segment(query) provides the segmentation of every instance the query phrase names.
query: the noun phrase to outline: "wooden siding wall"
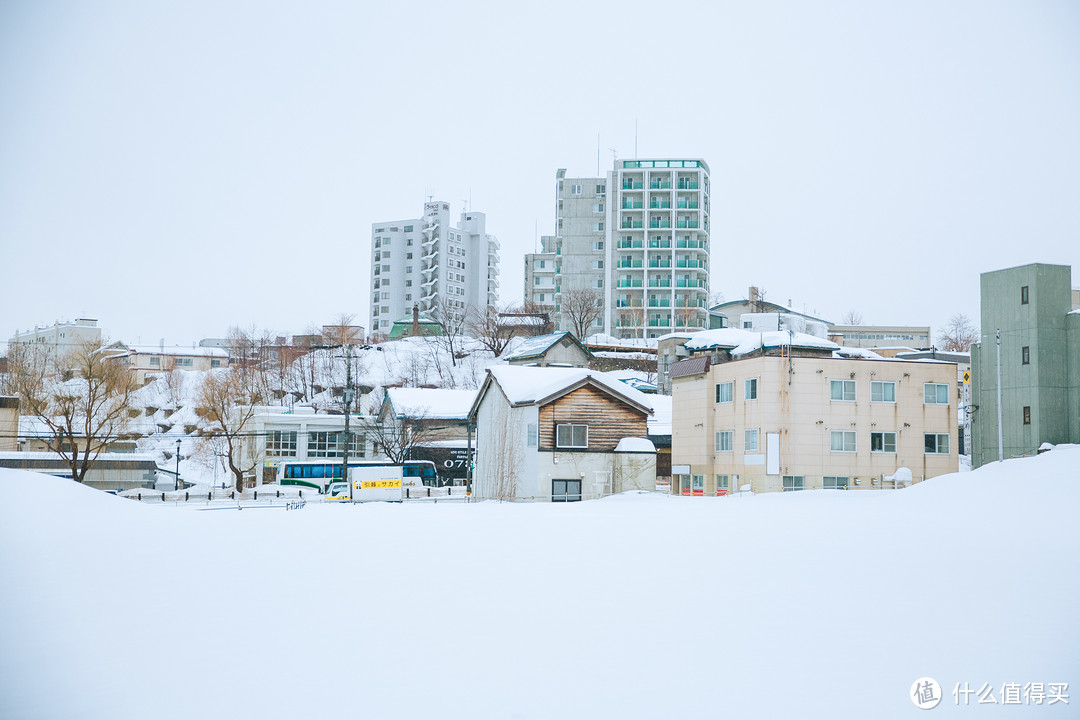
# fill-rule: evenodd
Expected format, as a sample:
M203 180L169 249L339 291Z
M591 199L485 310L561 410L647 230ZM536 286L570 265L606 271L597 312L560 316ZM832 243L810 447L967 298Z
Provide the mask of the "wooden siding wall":
M612 452L623 437L648 437L646 416L630 406L590 387L585 386L539 408L539 450L556 450L555 425L565 423L588 424L588 451Z

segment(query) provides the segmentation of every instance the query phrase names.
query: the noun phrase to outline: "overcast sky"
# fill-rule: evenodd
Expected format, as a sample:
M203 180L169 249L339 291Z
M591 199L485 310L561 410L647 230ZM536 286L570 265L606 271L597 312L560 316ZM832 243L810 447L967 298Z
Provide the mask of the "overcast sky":
M96 317L110 338L136 344L188 344L240 324L290 334L352 312L366 326L371 223L420 216L427 195L487 213L488 227L502 242L502 301L521 302L523 253L533 251L536 235L553 233L555 172L591 176L600 167L634 156L645 157L703 157L712 172L712 287L731 299L744 298L750 285L836 321L849 309L860 310L865 322L940 326L956 311L978 320L978 273L1030 262L1070 264L1080 286L1080 3L1063 1L743 2L494 3L52 2L0 2L0 342L19 330L61 319Z

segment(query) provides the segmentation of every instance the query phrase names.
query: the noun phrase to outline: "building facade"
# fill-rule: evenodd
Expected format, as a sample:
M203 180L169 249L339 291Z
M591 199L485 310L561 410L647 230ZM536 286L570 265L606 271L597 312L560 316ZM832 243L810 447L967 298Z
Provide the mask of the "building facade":
M370 331L373 337L389 335L394 320L411 315L414 304L423 312L430 312L444 304L463 311L470 307L480 308L499 301L499 243L496 237L486 233L486 217L484 213L472 211L462 212L457 226L450 223L450 203L435 201L425 203L422 218L372 224Z
M552 288L556 316L571 299L570 293L594 293L603 300L604 311L594 324L595 331L621 338L654 338L676 330L708 328L708 306L710 254L710 186L708 165L701 159L637 159L617 161L605 177L568 178L564 169L556 175L556 235L546 238L541 253L526 256L526 301L538 302ZM547 264L554 260L555 274L547 276ZM565 318L560 318L560 329L571 329Z
M1036 454L1041 444L1080 443L1080 316L1071 286L1071 268L1067 266L1032 264L982 274L980 280L981 302L980 341L971 347L972 387L972 467L1005 458ZM998 357L1000 336L1000 387ZM999 408L1001 418L999 443Z
M695 356L673 366L673 399L672 456L673 492L696 495L722 495L748 485L755 493L816 488L861 489L890 488L958 470L956 411L956 368L952 363L839 357L824 349L780 347L754 351L741 359L723 360L725 353Z

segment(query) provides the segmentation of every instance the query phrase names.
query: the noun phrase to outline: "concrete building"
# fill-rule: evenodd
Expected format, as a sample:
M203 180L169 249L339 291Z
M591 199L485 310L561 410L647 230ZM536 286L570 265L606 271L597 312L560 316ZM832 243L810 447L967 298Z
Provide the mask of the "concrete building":
M743 327L740 323L741 316L767 314L803 318L806 322L828 326L828 321L804 310L794 308L789 298L787 306L765 299L763 291L755 286L749 286L747 298L722 302L710 307L710 322L709 329L721 329L725 327ZM825 333L815 333L824 337Z
M84 343L99 343L103 335L96 319L79 318L72 321L56 321L52 326L42 327L35 326L32 330L22 332L18 331L7 341L9 349L17 345L33 345L36 349L46 351L49 364L62 354Z
M343 457L345 441L344 434L345 415L316 413L311 407L295 407L290 411L285 408L268 406L257 410L245 431L246 441L242 446L242 465L248 467L255 458L258 469L251 485L275 482L278 466L282 460L311 460ZM349 447L350 457L358 459L372 457L370 444L365 436L356 432L360 428L356 425L359 416L353 414L351 430L353 434Z
M748 486L755 492L825 488L873 489L898 486L958 470L955 386L956 368L951 362L905 361L843 356L835 344L814 337L783 332L758 333L729 329L701 333L685 346L692 356L672 366L673 399L672 440L672 491L692 495L719 495Z
M980 341L970 348L973 379L972 466L976 467L1000 459L1035 454L1043 443L1080 443L1080 318L1078 294L1071 287L1071 267L1036 263L982 274L980 278L981 306ZM998 381L998 341L1000 336L1000 387Z
M6 396L0 395L0 451L14 451L18 449L19 420L19 398L15 396Z
M463 311L470 307L480 308L498 302L499 276L499 243L495 236L486 233L486 217L484 213L472 211L462 212L457 226L451 225L449 203L436 201L425 203L422 218L376 223L372 225L371 303L370 332L373 337L389 335L394 320L410 315L415 303L421 312L430 312L446 301Z
M652 413L648 397L600 373L578 369L498 366L490 369L469 414L477 429L476 467L473 490L474 498L489 499L566 502L593 498L630 490L654 490L656 483L656 449L649 440L648 420Z
M526 301L548 303L548 293L553 290L555 311L558 316L571 291L597 293L603 300L605 311L592 327L614 337L655 337L680 329L702 329L708 326L710 186L708 165L701 159L637 159L617 161L605 177L568 178L563 168L556 175L556 236L545 237L541 253L526 255ZM559 324L560 329L571 329L564 317ZM555 273L547 272L550 263L555 262Z
M129 490L142 488L153 489L158 482L167 480L171 489L175 474L158 467L152 455L132 453L102 452L95 459L87 471L83 481L86 486L101 490ZM57 453L48 451L0 451L0 468L22 470L71 479L72 475L70 466Z
M524 304L537 312L545 312L552 318L556 318L556 269L561 258L556 251L556 236L541 236L541 252L526 254L524 260ZM605 242L598 233L596 242ZM602 276L593 276L591 281L595 281Z
M829 338L846 347L869 348L905 346L915 349L931 348L930 326L847 325L829 325Z
M229 353L224 349L216 347L163 347L152 351L132 349L120 343L114 343L106 349L109 360L126 365L139 384L146 384L149 374L178 370L204 371L217 368L227 367L229 362Z

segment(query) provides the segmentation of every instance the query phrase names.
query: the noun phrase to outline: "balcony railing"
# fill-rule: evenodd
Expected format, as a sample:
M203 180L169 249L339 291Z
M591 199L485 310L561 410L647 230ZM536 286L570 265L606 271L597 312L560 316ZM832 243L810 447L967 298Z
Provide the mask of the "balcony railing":
M640 239L635 239L631 240L620 240L617 244L617 249L641 249L643 246L643 241Z
M670 200L665 200L667 199L661 201L655 198L650 201L649 209L670 209L671 205Z
M699 189L699 184L697 181L682 179L678 181L678 190L695 190Z
M616 267L620 269L627 268L643 268L643 263L640 258L636 258L628 261L619 261Z
M686 218L680 217L677 221L677 227L681 229L687 229L698 228L699 224L697 219L691 218Z
M653 288L667 288L671 287L671 278L661 278L657 279L653 278L655 279L650 279L648 287Z
M699 209L699 204L696 200L692 200L687 198L679 198L677 202L677 209Z
M638 181L624 180L622 184L622 190L639 190L643 189L643 181Z
M656 190L659 189L671 189L671 184L670 180L652 180L650 183L650 189Z
M654 249L662 249L671 247L671 239L662 239L660 240L650 239L649 244L649 248Z
M642 209L643 207L643 203L640 199L624 198L621 207L623 209L629 210Z
M619 280L617 287L622 288L639 288L643 286L642 278L624 278Z
M621 226L622 229L638 229L643 227L643 221L630 218L623 218Z
M670 307L671 305L670 298L664 298L662 299L650 299L648 303L648 307Z
M650 260L649 265L650 268L671 268L671 259L654 259L656 258Z
M671 223L670 218L654 218L656 217L650 219L649 228L652 229L656 229L671 228Z

